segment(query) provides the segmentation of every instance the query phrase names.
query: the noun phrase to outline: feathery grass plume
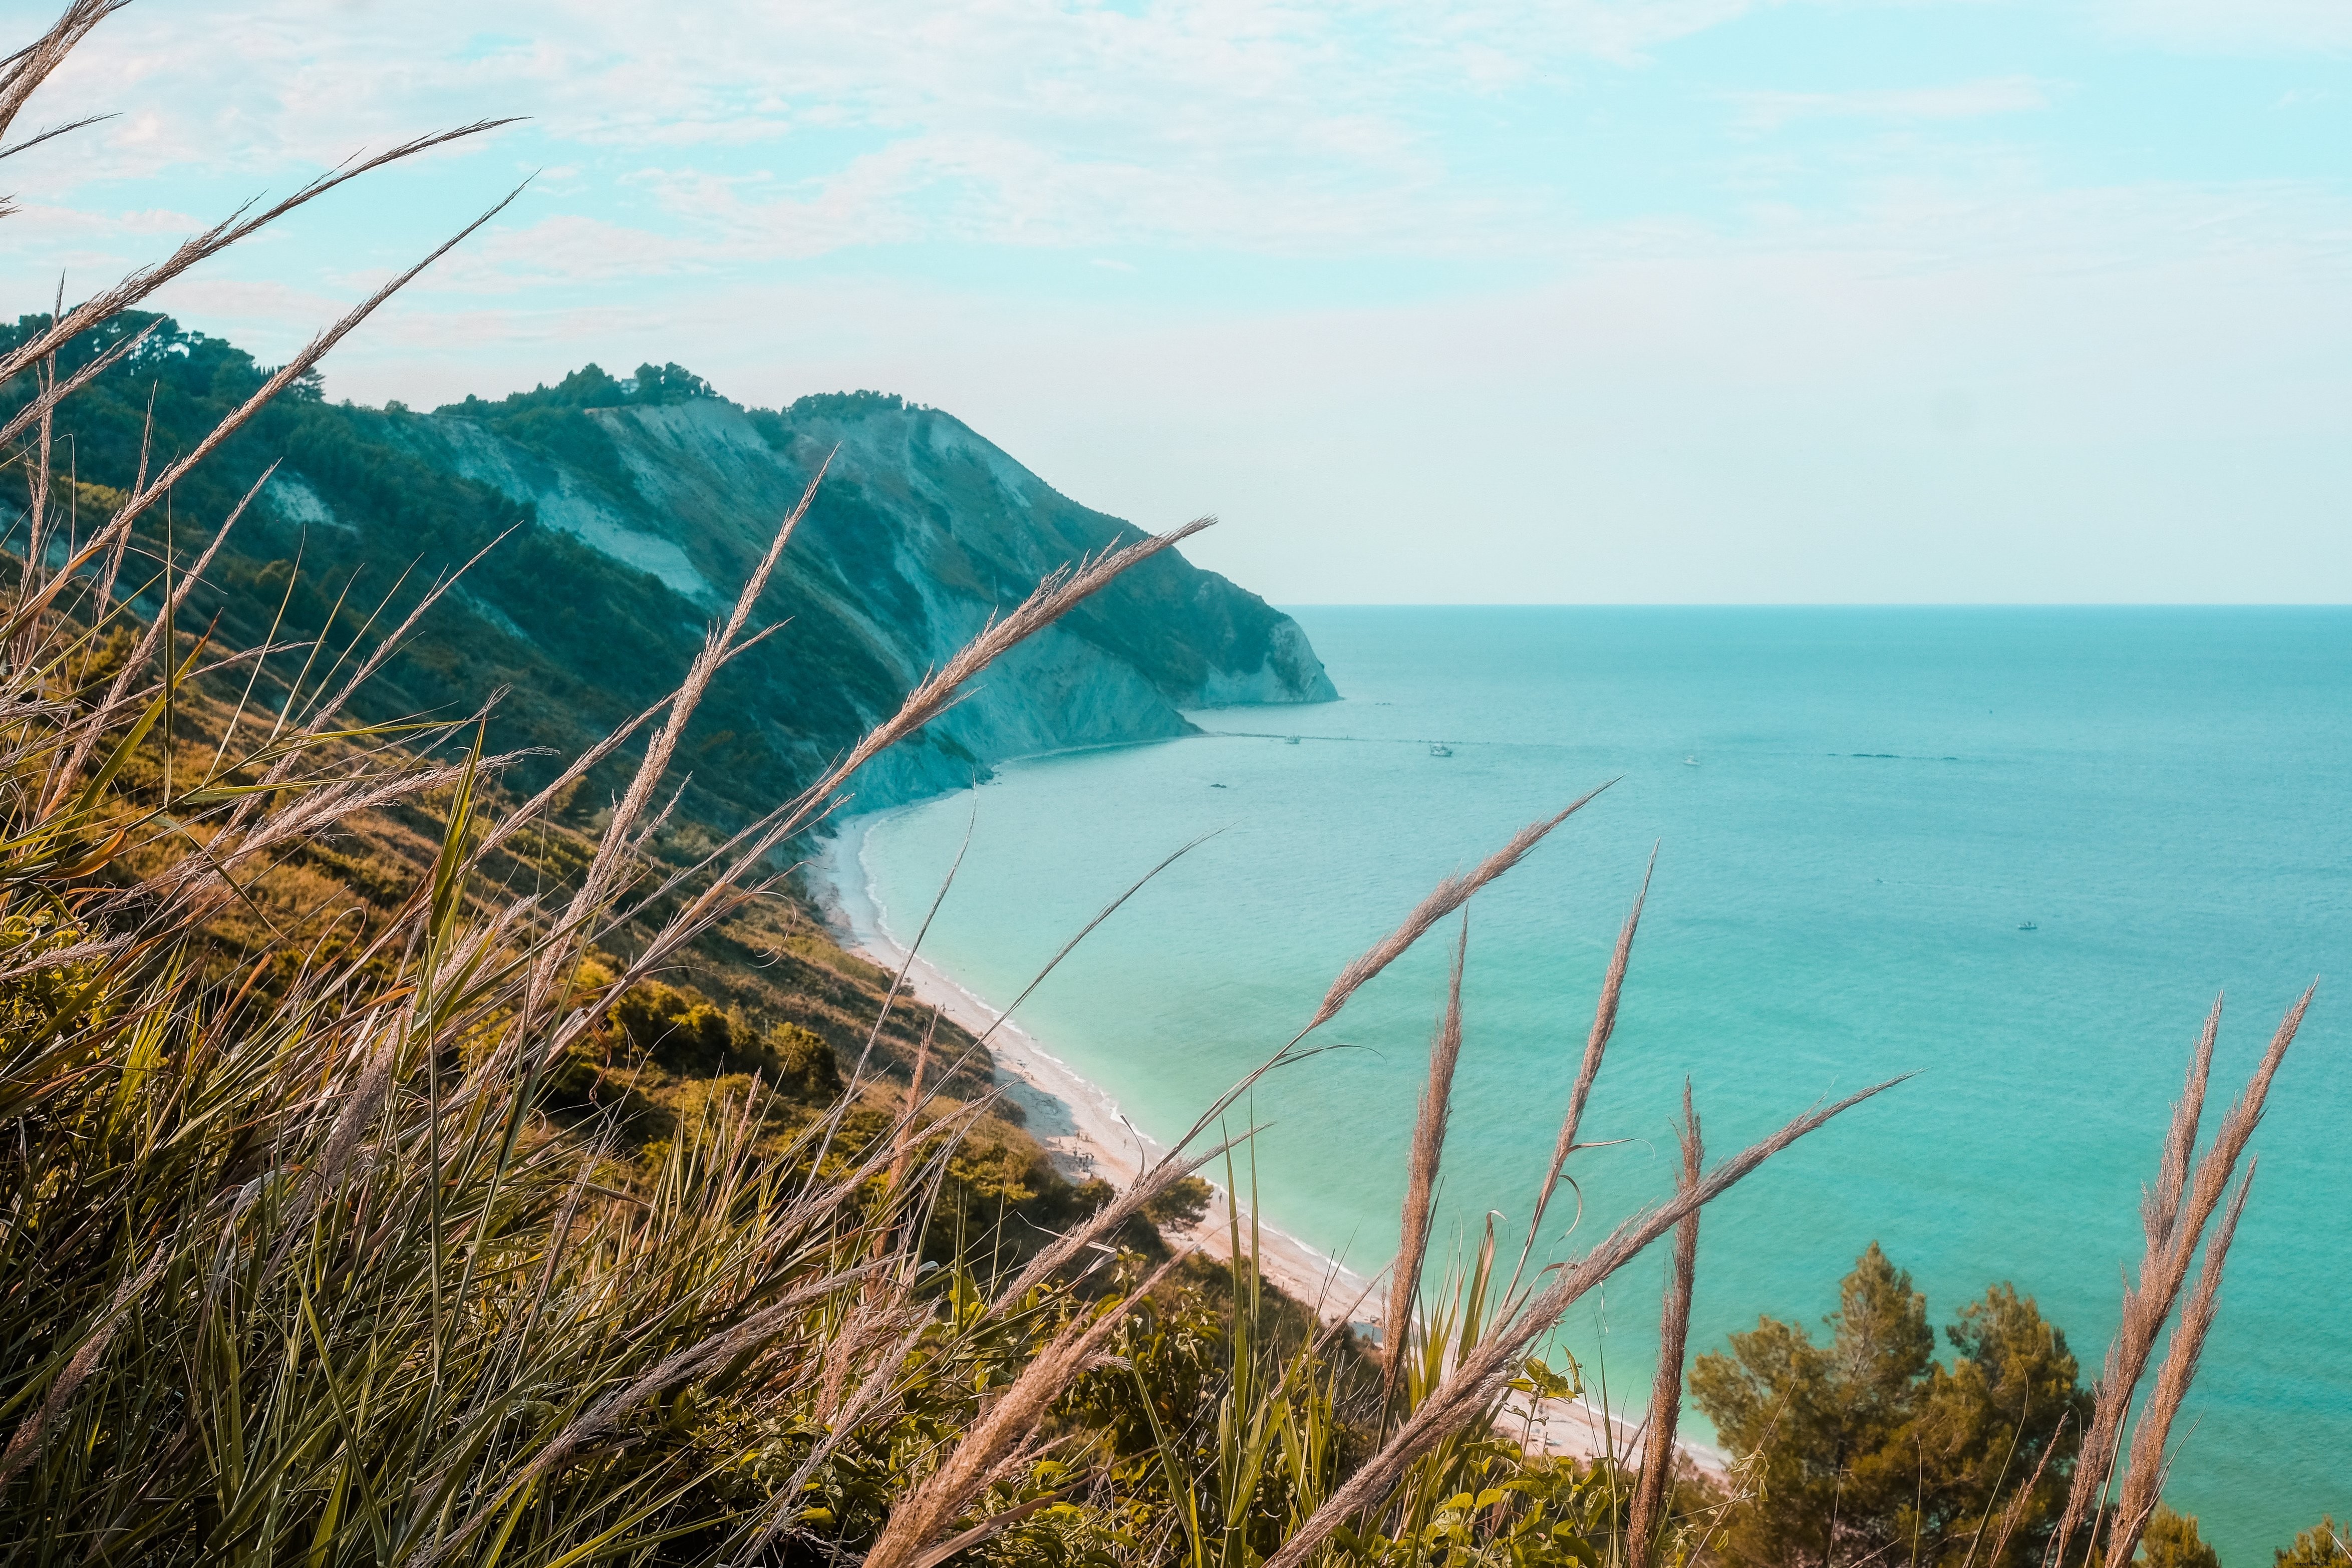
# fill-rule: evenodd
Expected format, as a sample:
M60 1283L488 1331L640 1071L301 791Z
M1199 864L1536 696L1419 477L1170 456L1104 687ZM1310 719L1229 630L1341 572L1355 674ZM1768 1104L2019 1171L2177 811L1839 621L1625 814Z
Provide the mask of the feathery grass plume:
M1402 925L1343 968L1308 1023L1261 1063L1230 1085L1174 1143L1169 1155L1150 1175L1157 1177L1269 1072L1316 1054L1296 1051L1306 1037L1339 1013L1350 996L1396 960L1436 924L1464 905L1475 893L1513 867L1549 832L1613 783L1612 779L1583 795L1553 817L1528 824L1470 873L1446 877L1410 912ZM1170 1182L1189 1170L1166 1177Z
M135 307L163 286L202 262L243 241L302 205L348 182L432 149L517 122L509 118L478 121L447 131L421 136L366 159L354 158L310 182L288 197L251 216L249 204L212 228L187 239L164 260L131 272L110 287L53 319L46 329L0 358L0 385L77 337ZM99 22L128 0L75 0L50 38L59 37L79 14L89 18L64 46L68 51ZM4 131L22 99L39 81L0 77L0 131ZM42 69L44 77L62 57L62 51Z
M1202 517L1162 534L1150 535L1074 567L1055 571L1003 620L993 621L943 665L914 688L893 716L869 732L816 783L766 816L737 831L705 865L725 859L700 893L659 926L611 988L618 992L655 973L682 948L735 912L775 890L791 873L783 870L761 875L759 869L777 847L797 835L836 805L835 796L870 758L931 721L957 701L961 687L1012 648L1047 626L1129 569L1215 523L1214 517ZM602 1013L594 1008L581 1009L551 1033L547 1053L551 1057L593 1025Z
M2148 1245L2162 1248L2171 1240L2192 1168L2203 1105L2209 1090L2211 1066L2224 1000L2218 994L2192 1052L2186 1082L2168 1132L2157 1181L2143 1197L2143 1225Z
M1395 930L1348 965L1335 979L1313 1017L1300 1033L1302 1038L1338 1014L1354 993L1397 959L1435 925L1463 905L1475 892L1513 867L1548 834L1616 780L1612 779L1582 796L1556 815L1522 827L1507 842L1470 872L1442 879Z
M36 1412L19 1425L0 1454L0 1488L5 1488L19 1469L35 1458L50 1430L82 1384L96 1368L126 1315L176 1255L175 1237L156 1247L149 1261L135 1277L125 1281L100 1317L88 1329Z
M1528 1231L1513 1281L1513 1289L1537 1245L1544 1215L1558 1187L1567 1159L1574 1152L1582 1114L1615 1027L1632 948L1655 865L1658 846L1654 845L1642 884L1617 940L1596 1007L1594 1019L1546 1176L1538 1191Z
M873 1256L878 1260L887 1255L898 1230L897 1217L903 1215L910 1225L919 1218L906 1188L917 1145L921 1115L928 1101L923 1092L934 1038L943 1014L936 1006L919 1044L907 1091L891 1132L890 1160L884 1188L885 1218L874 1224ZM852 1086L841 1095L842 1103L847 1103L856 1092ZM824 1403L828 1406L835 1402L830 1396ZM837 1395L838 1377L833 1385ZM829 1367L828 1377L835 1376Z
M827 1415L826 1430L762 1512L753 1514L737 1535L750 1542L747 1552L722 1561L752 1561L791 1525L803 1505L803 1487L844 1446L886 1411L906 1404L907 1385L914 1381L903 1371L920 1342L935 1331L934 1314L927 1311L908 1312L910 1322L905 1333L875 1361L873 1368L846 1400Z
M940 1017L940 1009L933 1008L931 1020L922 1035L909 1077L909 1084L894 1134L891 1163L887 1179L888 1191L894 1201L901 1197L914 1145L919 1116L924 1103L923 1088L933 1040ZM882 1239L882 1233L877 1233L877 1250Z
M1449 1437L1492 1416L1531 1344L1556 1326L1575 1302L1691 1213L1719 1197L1778 1153L1845 1111L1904 1081L1897 1078L1872 1086L1831 1105L1807 1113L1717 1167L1691 1189L1661 1205L1631 1217L1581 1259L1559 1267L1555 1281L1517 1312L1498 1321L1395 1432L1268 1560L1265 1568L1298 1568L1348 1521L1377 1506L1414 1460Z
M79 120L51 127L24 140L0 147L0 160L11 157L52 140L104 121L119 118L119 113L89 114ZM5 205L0 205L0 214L5 214ZM0 204L5 204L7 198L0 198Z
M1034 1439L1039 1420L1096 1357L1107 1339L1129 1312L1183 1260L1183 1253L1165 1262L1129 1294L1106 1312L1073 1319L948 1454L936 1470L893 1507L887 1525L864 1559L865 1568L913 1568L1009 1456Z
M1462 982L1466 952L1468 920L1465 908L1451 968L1446 1006L1432 1040L1428 1071L1410 1145L1406 1190L1401 1219L1400 1248L1391 1266L1391 1290L1381 1325L1386 1342L1384 1397L1392 1402L1404 1367L1432 1219L1435 1190L1450 1111L1451 1086L1462 1044Z
M596 857L583 876L564 924L579 929L589 913L604 904L623 854L634 845L633 832L667 774L677 745L709 686L742 632L783 551L812 505L835 453L828 453L798 502L781 522L765 554L742 585L724 623L709 629L703 645L669 700L667 717L651 738L627 789L614 807L611 829L604 834ZM541 988L548 982L545 975L534 978Z
M2206 1247L2196 1286L2183 1304L2155 1385L2138 1416L2118 1492L2116 1514L2106 1555L2110 1561L2128 1563L2158 1504L2169 1465L2167 1445L2169 1433L2193 1378L2217 1309L2218 1293L2227 1256L2251 1187L2257 1162L2251 1158L2235 1193L2219 1218Z
M2189 1166L2220 1012L2218 1002L2197 1047L2186 1088L2168 1134L2157 1189L2144 1205L2148 1243L2137 1279L2125 1289L2118 1329L2110 1344L2053 1548L2053 1562L2063 1568L2074 1533L2095 1518L2121 1455L2123 1426L2155 1343L2170 1317L2195 1253L2263 1113L2267 1093L2315 993L2315 981L2288 1011L2242 1093L2225 1113L2207 1154Z
M1676 1223L1670 1276L1662 1310L1659 1349L1642 1464L1628 1516L1627 1557L1629 1568L1649 1568L1657 1559L1676 1454L1676 1435L1692 1302L1700 1215L1694 1207ZM1696 1188L1703 1174L1703 1148L1699 1121L1693 1107L1691 1085L1685 1081L1682 1124L1678 1130L1681 1161L1677 1190L1685 1194Z
M507 207L522 192L521 185L403 273L397 275L320 334L273 373L240 406L224 417L189 450L129 497L45 585L13 609L0 639L13 637L25 622L46 612L60 590L89 561L129 538L131 524L170 493L174 486L290 385L312 370L324 356L395 293ZM27 350L21 350L0 363L0 385L13 378ZM96 325L125 307L117 307L93 318L76 332ZM75 333L64 333L58 341L68 341Z
M2000 1529L1988 1561L1996 1564L2003 1560L2008 1545L2032 1510L2042 1479L2055 1455L2059 1452L2066 1421L2072 1417L2072 1411L2062 1415L2025 1485L2015 1492L2002 1512ZM1985 1527L1981 1526L1971 1540L1969 1552L1962 1568L1973 1568Z
M5 446L37 421L46 421L54 410L139 348L163 325L164 318L159 317L100 353L62 382L46 375L37 392L0 428L0 446Z
M130 0L73 0L48 32L0 65L0 135L5 135L33 93L100 22L127 4ZM41 137L7 150L12 152L33 144ZM26 355L26 364L47 354Z

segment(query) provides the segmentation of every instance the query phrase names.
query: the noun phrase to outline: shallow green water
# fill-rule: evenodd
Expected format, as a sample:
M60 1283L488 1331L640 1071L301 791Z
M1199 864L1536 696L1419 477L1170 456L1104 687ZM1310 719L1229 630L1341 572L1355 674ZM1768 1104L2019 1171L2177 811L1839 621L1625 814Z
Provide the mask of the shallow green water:
M1918 1078L1814 1137L1707 1212L1693 1341L1706 1349L1760 1312L1818 1319L1854 1256L1874 1238L1915 1275L1939 1322L1993 1281L2011 1280L2066 1329L2089 1375L2113 1326L2121 1266L2137 1253L2137 1204L2193 1037L2215 990L2229 988L2215 1112L2301 988L2352 947L2352 612L2339 611L1307 609L1297 612L1348 700L1317 707L1206 712L1204 738L1015 764L983 789L877 819L863 853L886 922L907 936L973 821L970 852L925 955L999 1005L1096 909L1177 844L1218 829L1096 935L1022 1011L1025 1024L1149 1132L1166 1136L1309 1016L1332 975L1442 877L1602 779L1622 779L1473 906L1464 1059L1444 1177L1450 1237L1492 1208L1523 1229L1612 941L1654 840L1663 846L1618 1034L1585 1135L1632 1141L1579 1158L1588 1217L1555 1257L1671 1183L1669 1116L1688 1074L1714 1150L1726 1153L1814 1101L1900 1071ZM2243 1568L2328 1508L2352 1512L2352 995L2325 987L2256 1144L2262 1162L2169 1494ZM1361 995L1328 1032L1349 1044L1264 1086L1256 1177L1269 1218L1371 1272L1393 1248L1403 1152L1444 977L1434 939ZM1570 1322L1564 1339L1621 1405L1642 1398L1654 1340L1655 1259Z

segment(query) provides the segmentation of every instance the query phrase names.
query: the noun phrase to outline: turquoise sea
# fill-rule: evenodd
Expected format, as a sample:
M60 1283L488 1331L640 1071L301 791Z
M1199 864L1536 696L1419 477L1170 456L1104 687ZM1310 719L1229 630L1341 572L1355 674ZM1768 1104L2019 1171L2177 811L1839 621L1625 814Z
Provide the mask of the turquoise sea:
M1297 609L1345 700L1319 706L1205 711L1202 737L1016 763L982 789L871 820L865 862L890 928L909 936L971 825L971 848L924 953L978 995L1002 1006L1089 915L1174 847L1215 831L1090 938L1024 1009L1019 1020L1150 1133L1166 1137L1307 1019L1333 975L1444 876L1599 782L1619 781L1472 906L1465 1048L1446 1164L1447 1238L1525 1226L1613 939L1655 841L1657 877L1586 1136L1627 1142L1578 1158L1586 1218L1556 1207L1552 1258L1671 1186L1669 1118L1688 1076L1714 1152L1726 1154L1814 1102L1898 1072L1918 1076L1813 1136L1706 1213L1693 1343L1709 1349L1763 1312L1818 1322L1857 1253L1874 1238L1914 1275L1939 1324L1992 1281L2011 1281L2067 1331L2089 1380L2114 1325L2122 1268L2138 1256L2137 1203L2198 1028L2217 990L2229 992L2212 1116L2311 978L2347 974L2352 933L2352 612L2334 609ZM2326 981L2255 1142L2261 1163L2168 1495L2242 1568L2328 1510L2352 1515L2352 987ZM1393 1249L1405 1144L1443 987L1444 942L1434 938L1358 998L1327 1032L1349 1045L1265 1082L1255 1176L1265 1216L1370 1274ZM1650 1257L1570 1323L1562 1340L1620 1406L1643 1398L1654 1342L1659 1260Z

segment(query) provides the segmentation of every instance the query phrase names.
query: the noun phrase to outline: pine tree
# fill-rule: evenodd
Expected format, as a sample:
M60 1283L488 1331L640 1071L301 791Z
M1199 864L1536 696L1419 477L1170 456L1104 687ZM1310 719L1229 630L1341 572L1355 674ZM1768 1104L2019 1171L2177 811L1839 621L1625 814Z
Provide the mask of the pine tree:
M2015 1567L2036 1561L2063 1500L2087 1400L2063 1333L2042 1320L2032 1301L2004 1283L1965 1308L1945 1333L1957 1355L1949 1367L1937 1363L1925 1298L1874 1242L1844 1281L1826 1346L1796 1324L1763 1318L1756 1330L1732 1336L1730 1354L1701 1356L1691 1375L1692 1393L1733 1452L1751 1457L1753 1484L1727 1522L1723 1550L1731 1560L1777 1567L1871 1560ZM2011 1520L2010 1506L2030 1482L2033 1490Z

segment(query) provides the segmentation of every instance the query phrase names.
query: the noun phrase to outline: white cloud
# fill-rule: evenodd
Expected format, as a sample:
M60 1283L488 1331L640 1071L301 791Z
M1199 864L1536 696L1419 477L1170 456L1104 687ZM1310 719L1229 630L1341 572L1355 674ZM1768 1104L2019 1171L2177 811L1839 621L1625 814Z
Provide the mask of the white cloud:
M2101 16L2109 28L2121 37L2186 52L2260 55L2342 55L2352 51L2352 5L2344 0L2104 0Z
M93 180L186 168L279 180L430 127L504 112L533 116L530 135L606 154L754 147L791 152L810 135L862 138L858 157L780 210L803 255L814 245L884 243L904 236L911 209L936 201L944 235L1091 235L1149 211L1148 232L1230 245L1256 231L1287 251L1324 223L1330 245L1360 245L1404 231L1399 210L1443 172L1432 108L1455 94L1499 91L1580 60L1639 61L1643 51L1739 16L1748 0L1582 0L1444 5L1170 0L1130 13L1053 0L878 0L778 8L744 3L651 8L625 0L518 0L497 15L498 39L478 39L479 7L446 0L342 6L327 27L307 0L247 0L203 9L135 8L110 21L58 77L49 102L131 108L129 116L46 167L41 188L56 194Z
M1942 86L1826 92L1755 91L1730 94L1744 128L1770 131L1798 121L1830 120L1866 120L1897 121L1954 121L2032 111L2050 107L2049 85L2027 77L2005 76Z
M497 295L522 292L551 284L574 287L650 279L706 268L721 256L719 252L688 239L577 214L560 214L489 234L451 254L426 277L419 292Z

